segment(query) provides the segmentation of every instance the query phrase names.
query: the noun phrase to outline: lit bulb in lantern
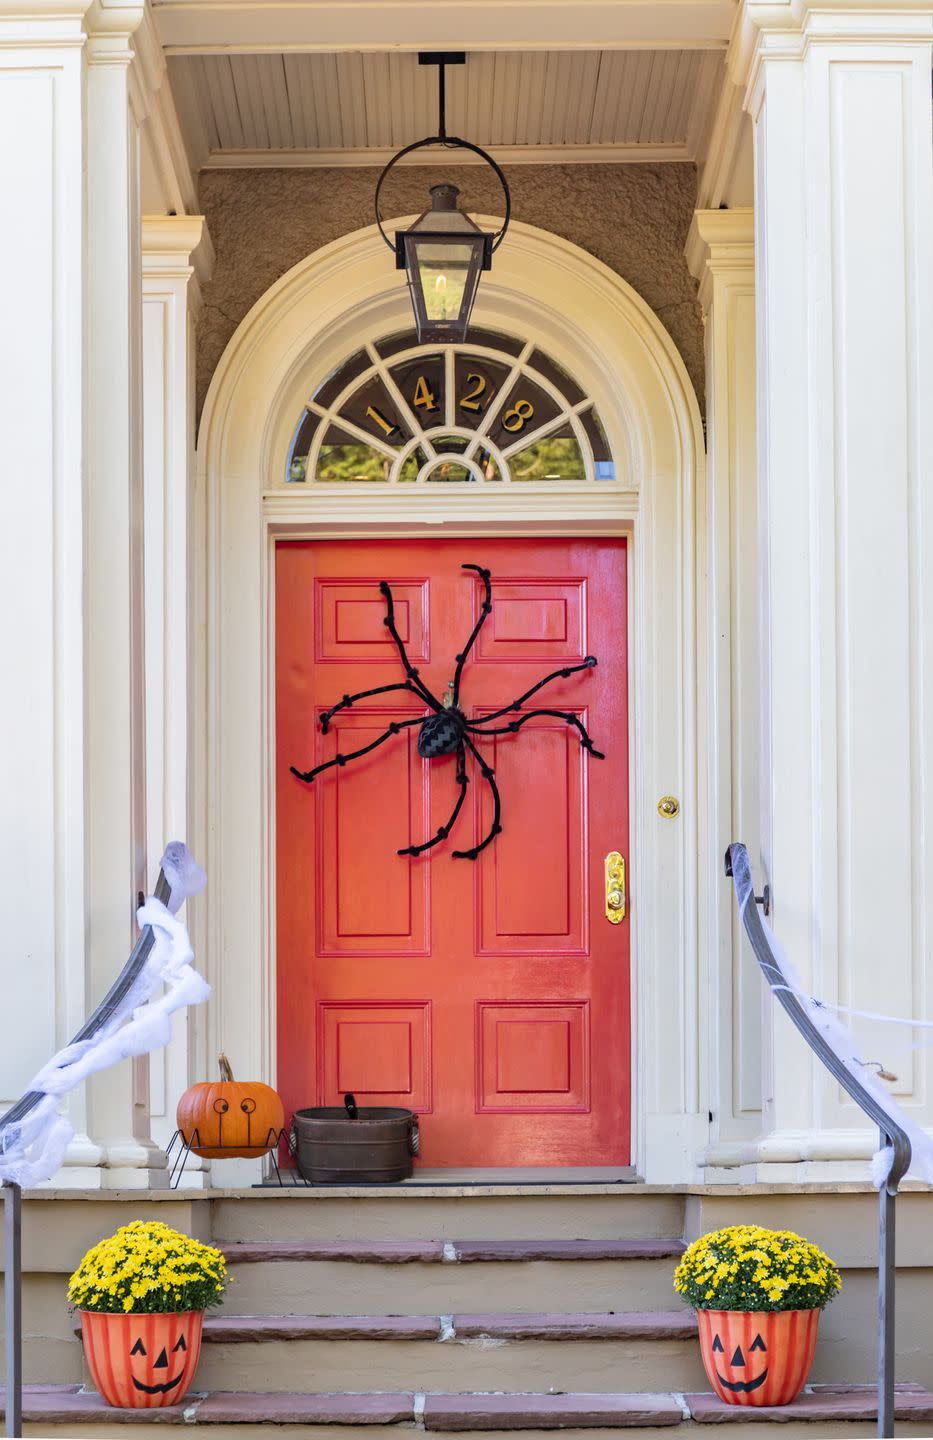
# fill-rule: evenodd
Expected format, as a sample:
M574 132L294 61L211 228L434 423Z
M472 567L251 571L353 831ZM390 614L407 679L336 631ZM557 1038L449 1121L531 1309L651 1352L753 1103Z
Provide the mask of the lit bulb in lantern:
M435 285L435 292L440 298L440 310L441 318L446 319L447 317L446 301L447 277L445 273L441 273L436 276Z

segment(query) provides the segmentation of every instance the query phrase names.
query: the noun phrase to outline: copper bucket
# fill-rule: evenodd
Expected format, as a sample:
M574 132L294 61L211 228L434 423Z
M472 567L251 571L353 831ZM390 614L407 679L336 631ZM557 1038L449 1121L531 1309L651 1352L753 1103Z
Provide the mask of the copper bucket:
M419 1140L418 1119L412 1111L397 1107L377 1107L357 1106L352 1096L347 1095L344 1106L318 1106L295 1111L293 1122L297 1167L303 1179L312 1184L372 1184L398 1182L410 1178L413 1172L413 1156L418 1153Z

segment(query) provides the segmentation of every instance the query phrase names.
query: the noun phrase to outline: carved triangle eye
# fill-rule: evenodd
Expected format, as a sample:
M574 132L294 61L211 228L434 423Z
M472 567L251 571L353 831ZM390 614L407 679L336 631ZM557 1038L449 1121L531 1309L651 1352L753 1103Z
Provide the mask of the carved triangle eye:
M714 1338L711 1349L715 1352L723 1352L724 1347L718 1334Z
M179 1338L176 1344L173 1348L173 1354L180 1350L181 1350L186 1352L187 1348L183 1334Z
M139 1354L139 1355L146 1356L146 1351L141 1339L138 1339L130 1351L131 1356Z
M766 1352L766 1346L760 1334L755 1336L756 1337L749 1348L750 1353L756 1350Z

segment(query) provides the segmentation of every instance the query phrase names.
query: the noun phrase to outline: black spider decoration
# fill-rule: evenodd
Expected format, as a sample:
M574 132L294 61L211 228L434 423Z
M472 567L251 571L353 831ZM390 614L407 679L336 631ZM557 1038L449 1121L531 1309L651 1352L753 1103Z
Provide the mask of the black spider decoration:
M291 772L304 782L312 782L318 774L368 754L407 727L420 726L417 744L420 756L429 759L455 752L457 759L456 780L460 790L449 820L427 841L398 850L399 855L419 855L447 838L465 801L469 781L466 771L466 750L471 752L492 792L493 821L484 839L470 850L452 852L452 857L475 860L501 831L501 800L493 769L486 763L470 736L517 733L530 719L543 716L556 717L577 728L582 748L595 758L604 759L604 754L596 749L580 719L572 712L553 709L536 709L522 713L520 718L505 725L489 727L491 722L518 711L524 702L554 680L597 665L596 657L586 656L582 662L550 673L511 703L476 720L468 719L460 704L460 685L464 664L492 608L490 571L478 565L464 564L462 569L475 571L483 581L485 596L479 615L463 651L455 657L457 667L443 702L435 697L410 662L395 623L394 604L389 583L382 581L379 588L386 601L385 623L396 646L407 676L406 680L345 696L320 717L321 732L327 734L332 716L363 699L396 691L409 691L428 704L433 714L390 723L386 731L370 744L347 754L340 754L304 773L292 765Z

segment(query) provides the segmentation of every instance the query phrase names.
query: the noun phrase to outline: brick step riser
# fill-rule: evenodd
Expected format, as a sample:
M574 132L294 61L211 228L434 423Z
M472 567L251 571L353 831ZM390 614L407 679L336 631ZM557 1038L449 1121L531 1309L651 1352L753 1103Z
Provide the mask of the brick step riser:
M549 1391L608 1392L706 1388L697 1342L685 1340L586 1340L567 1342L524 1340L410 1341L296 1340L204 1345L196 1385L206 1390L292 1391L310 1393L317 1391Z
M233 1283L227 1290L223 1314L435 1314L489 1310L492 1305L507 1312L632 1311L676 1308L677 1301L671 1285L676 1259L618 1261L538 1261L518 1263L413 1263L388 1265L335 1261L268 1261L230 1266Z
M326 1192L294 1191L291 1196L212 1198L211 1237L215 1243L261 1241L354 1240L362 1236L369 1240L457 1240L467 1237L526 1240L536 1236L551 1240L588 1238L623 1239L662 1238L684 1234L685 1197L678 1194L630 1194L620 1185L619 1194L535 1195L425 1195L399 1189L390 1195L328 1196Z

